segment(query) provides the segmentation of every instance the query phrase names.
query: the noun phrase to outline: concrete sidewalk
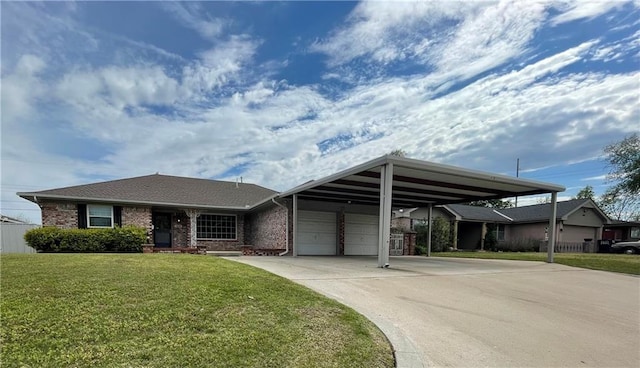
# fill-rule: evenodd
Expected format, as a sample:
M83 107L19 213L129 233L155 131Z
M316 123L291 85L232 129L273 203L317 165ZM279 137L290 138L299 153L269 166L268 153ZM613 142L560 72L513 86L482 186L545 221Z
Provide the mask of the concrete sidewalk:
M239 257L232 260L256 266L298 282L354 308L378 325L396 348L399 367L445 366L535 367L640 367L640 278L632 276L536 262L412 257L392 257L390 270L376 268L376 257Z

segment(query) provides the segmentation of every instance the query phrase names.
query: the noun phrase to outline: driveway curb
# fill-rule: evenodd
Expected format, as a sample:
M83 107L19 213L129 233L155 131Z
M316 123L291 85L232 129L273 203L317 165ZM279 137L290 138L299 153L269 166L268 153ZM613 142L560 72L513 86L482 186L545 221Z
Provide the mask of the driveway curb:
M383 333L391 345L393 350L397 368L424 368L429 366L422 360L422 356L413 341L408 337L391 321L379 315L373 315L366 312L349 303L338 296L323 291L302 283L296 280L292 281L309 288L325 296L335 300L353 309L374 323Z

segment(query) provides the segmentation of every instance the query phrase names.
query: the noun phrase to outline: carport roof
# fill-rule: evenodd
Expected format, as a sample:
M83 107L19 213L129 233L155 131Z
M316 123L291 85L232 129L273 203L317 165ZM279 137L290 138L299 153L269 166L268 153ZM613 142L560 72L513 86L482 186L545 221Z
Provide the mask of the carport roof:
M278 197L286 197L296 194L302 199L372 205L380 205L380 173L383 166L389 164L393 165L393 187L392 206L404 208L441 204L463 203L476 200L502 198L565 191L564 186L457 167L390 155L386 155L318 180L305 183L288 191L281 193Z

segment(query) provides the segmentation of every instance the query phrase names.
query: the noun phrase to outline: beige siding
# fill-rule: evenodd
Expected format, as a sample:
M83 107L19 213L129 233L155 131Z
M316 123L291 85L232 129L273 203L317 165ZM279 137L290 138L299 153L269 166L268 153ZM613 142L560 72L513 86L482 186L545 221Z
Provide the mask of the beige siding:
M540 240L545 240L545 230L548 226L547 222L543 223L521 224L516 224L508 225L508 229L505 233L506 240L516 241L517 240L527 240L531 239ZM560 236L560 232L557 226L557 240L561 242Z
M584 239L597 239L597 232L599 228L580 226L567 225L565 224L562 231L562 242L573 242L580 243L584 241Z
M427 219L428 215L428 208L419 208L416 210L411 212L410 216L412 219L421 220ZM449 220L453 220L454 219L449 212L443 209L438 207L434 207L432 213L434 217L441 217L445 218Z
M589 208L584 207L579 209L570 215L564 223L567 225L572 225L594 227L600 227L604 225L604 221L597 212L595 209Z

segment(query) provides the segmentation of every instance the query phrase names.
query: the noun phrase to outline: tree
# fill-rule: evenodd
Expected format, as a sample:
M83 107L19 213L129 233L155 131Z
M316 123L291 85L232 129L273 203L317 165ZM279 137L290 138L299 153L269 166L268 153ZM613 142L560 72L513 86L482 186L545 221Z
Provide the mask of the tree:
M608 189L601 197L599 203L600 207L606 212L608 216L615 220L640 221L640 197L636 195L631 195L614 186L614 187Z
M451 246L451 234L450 223L445 219L441 217L433 217L432 222L433 226L431 234L432 251L436 252L445 251ZM427 220L424 219L425 224L416 225L414 229L417 232L416 237L416 242L418 253L426 252L426 248L428 236L428 227Z
M613 184L601 197L600 204L608 215L614 219L621 220L636 220L640 219L640 138L636 132L620 141L603 148L610 170L607 176L607 181Z
M403 150L401 149L397 149L390 152L389 155L400 157L407 157L407 153Z
M607 157L608 164L610 168L610 172L607 176L608 181L613 182L618 190L630 195L640 195L640 137L636 132L621 141L610 145L604 148L604 152Z
M588 199L595 200L595 193L593 188L591 185L587 185L577 193L577 195L572 199Z
M536 200L536 204L547 204L551 203L551 196L546 196L544 197L538 197Z
M514 207L512 202L508 200L496 199L491 199L487 200L482 200L474 201L466 203L468 205L482 207L483 207L502 209Z

